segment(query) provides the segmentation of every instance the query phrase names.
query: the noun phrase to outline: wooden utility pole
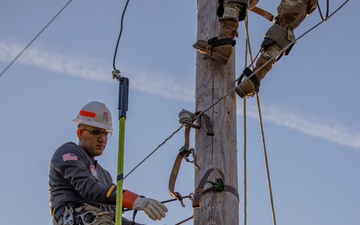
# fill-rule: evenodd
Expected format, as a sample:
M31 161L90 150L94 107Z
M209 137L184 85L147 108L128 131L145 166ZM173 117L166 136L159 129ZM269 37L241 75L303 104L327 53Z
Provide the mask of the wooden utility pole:
M237 155L236 122L236 93L233 92L205 113L211 118L214 132L214 136L207 136L205 129L196 130L195 135L195 142L196 156L199 169L195 170L195 186L196 188L206 172L212 169L217 169L223 172L225 176L225 184L230 186L238 190ZM228 91L235 87L235 72L234 53L227 65L223 65L218 62L197 52L196 63L196 88L195 92L196 106L196 111L205 110L219 99L228 93ZM226 191L221 192L208 192L202 196L202 207L194 210L194 225L239 225L239 203L237 198L233 193ZM197 38L206 40L212 37L218 36L219 26L218 18L216 14L218 0L197 0L198 13ZM219 172L215 171L211 175L208 180L215 181L219 176Z

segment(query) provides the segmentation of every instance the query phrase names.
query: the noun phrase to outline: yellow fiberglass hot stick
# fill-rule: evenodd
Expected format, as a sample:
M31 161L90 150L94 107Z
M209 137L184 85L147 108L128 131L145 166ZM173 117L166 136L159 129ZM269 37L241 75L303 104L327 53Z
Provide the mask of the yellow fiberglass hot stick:
M122 225L122 215L123 183L124 153L125 133L125 129L126 113L128 105L128 94L129 82L128 78L121 77L119 80L119 136L118 159L117 182L116 208L116 217L115 219L116 225Z

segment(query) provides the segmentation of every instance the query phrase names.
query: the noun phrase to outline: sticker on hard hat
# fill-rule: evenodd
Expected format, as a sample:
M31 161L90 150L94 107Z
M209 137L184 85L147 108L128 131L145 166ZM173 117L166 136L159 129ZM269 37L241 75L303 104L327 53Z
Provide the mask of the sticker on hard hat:
M79 113L79 115L87 117L95 118L96 114L94 112L84 111L86 110L81 110Z

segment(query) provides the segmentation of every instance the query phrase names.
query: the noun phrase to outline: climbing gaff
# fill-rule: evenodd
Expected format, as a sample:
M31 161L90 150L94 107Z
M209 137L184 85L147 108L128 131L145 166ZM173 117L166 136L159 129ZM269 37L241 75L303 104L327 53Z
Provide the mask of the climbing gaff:
M123 183L123 176L124 154L125 130L126 113L128 109L128 100L129 82L128 78L122 77L119 75L119 71L115 70L117 71L113 71L113 78L116 78L119 82L119 101L118 105L119 113L119 133L118 156L118 164L117 177L116 212L116 216L115 220L117 225L122 225L122 215Z

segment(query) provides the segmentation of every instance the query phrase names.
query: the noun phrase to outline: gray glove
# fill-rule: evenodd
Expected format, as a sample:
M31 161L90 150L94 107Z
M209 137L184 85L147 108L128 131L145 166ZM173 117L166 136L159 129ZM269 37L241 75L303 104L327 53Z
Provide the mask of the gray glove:
M156 200L139 196L135 201L133 205L133 209L135 210L139 210L143 211L153 220L160 220L166 216L165 213L169 211L168 210L166 206L165 206L160 202Z

